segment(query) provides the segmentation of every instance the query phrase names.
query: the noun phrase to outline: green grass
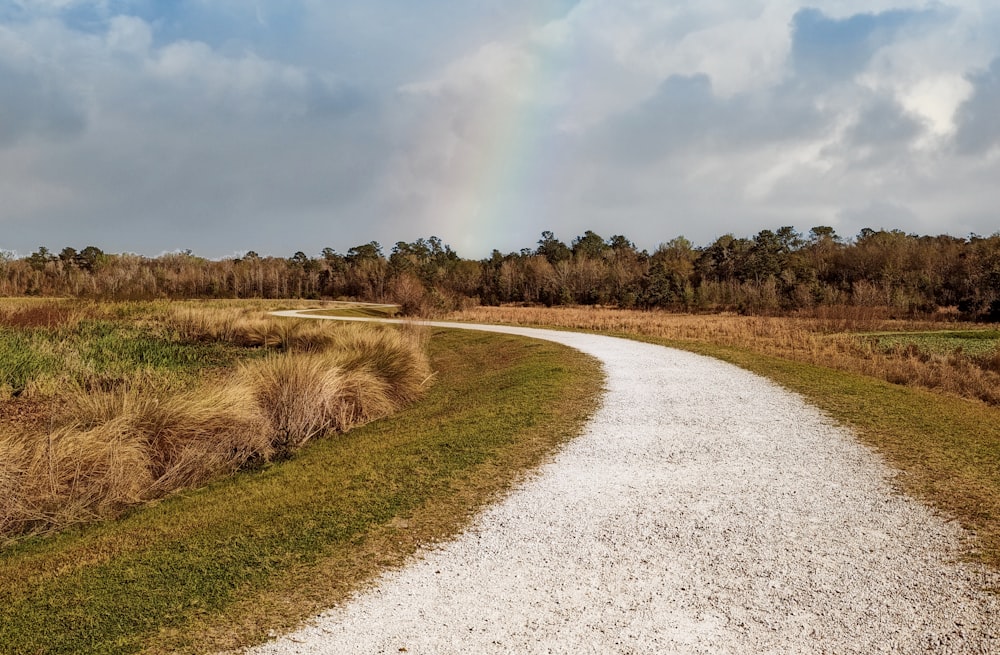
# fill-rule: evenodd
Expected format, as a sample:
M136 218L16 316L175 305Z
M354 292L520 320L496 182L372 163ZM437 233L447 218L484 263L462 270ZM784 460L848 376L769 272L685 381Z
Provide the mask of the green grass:
M36 338L33 333L13 328L0 327L0 398L4 395L20 395L27 387L29 383L42 377L57 375L61 368L61 360L53 350L44 346L45 340Z
M80 325L76 346L84 362L99 375L121 376L144 369L181 374L195 374L207 368L218 368L233 365L238 359L249 354L248 350L217 342L207 343L188 343L163 337L124 323L100 321Z
M153 322L138 326L133 319L116 320L86 320L69 327L0 327L0 390L5 390L7 395L19 395L33 383L40 388L56 389L68 383L104 387L120 383L139 374L151 374L171 383L183 385L194 382L203 371L233 366L237 361L261 355L253 350L222 343L189 343L170 337L166 328Z
M594 361L564 347L506 336L438 330L430 341L437 382L424 400L394 417L311 445L298 458L217 482L136 511L121 520L18 543L0 554L0 644L5 653L46 653L208 652L262 640L269 628L287 627L343 596L387 565L398 563L418 545L455 533L477 507L579 430L600 388L599 368Z
M873 339L880 348L887 350L898 347L906 347L912 345L925 352L944 355L959 351L966 355L973 356L984 355L1000 348L1000 330L965 330L963 331L937 331L890 333L881 333L858 335L864 339Z

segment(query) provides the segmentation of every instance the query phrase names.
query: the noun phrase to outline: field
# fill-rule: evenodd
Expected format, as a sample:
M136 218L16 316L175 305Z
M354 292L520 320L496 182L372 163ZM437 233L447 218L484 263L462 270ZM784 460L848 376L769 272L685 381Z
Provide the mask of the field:
M277 319L252 308L157 304L7 303L0 314L1 416L7 418L0 430L0 539L10 539L80 523L114 517L127 509L236 471L290 456L311 439L327 432L343 432L400 409L420 396L431 377L420 330L310 324Z
M712 344L868 376L891 382L1000 405L1000 334L996 330L972 325L960 330L942 331L940 322L888 320L861 312L821 318L763 317L732 315L697 315L652 311L645 312L602 308L479 307L450 315L452 319L479 322L550 326L665 340L675 343Z
M933 330L913 332L884 332L861 335L871 340L884 351L916 351L917 355L966 356L975 361L983 361L996 356L1000 343L1000 331L989 329L977 330Z
M483 307L455 314L450 318L469 321L545 326L594 331L681 348L722 359L771 378L850 427L899 471L898 486L958 520L970 531L969 555L1000 569L1000 370L997 331L972 324L961 330L941 331L941 324L882 320L857 316L818 319L766 318L729 315L686 315L593 308L557 309L514 307Z
M290 626L351 592L384 567L396 564L420 545L454 534L474 511L577 431L593 406L601 382L597 366L586 357L555 345L493 335L415 330L435 374L421 381L422 400L387 418L354 429L335 438L309 439L292 458L274 457L197 486L187 486L152 503L116 509L117 519L49 524L62 530L44 535L45 525L33 525L0 551L0 644L9 652L70 653L191 652L229 648L261 640L268 630ZM214 304L98 306L86 309L114 322L107 314L122 314L124 326L158 311L176 312L170 332L145 331L197 347L226 341L226 357L211 366L181 366L178 377L147 365L144 357L115 369L151 375L157 392L196 393L226 378L228 371L250 368L288 348L308 349L320 335L353 335L404 334L410 329L280 321L267 329L243 330L244 307ZM58 388L59 370L38 369L11 404L42 402ZM31 343L69 349L73 332L95 319L88 313L73 329L51 320L43 329L61 331L58 339L34 333ZM86 381L112 384L85 365Z

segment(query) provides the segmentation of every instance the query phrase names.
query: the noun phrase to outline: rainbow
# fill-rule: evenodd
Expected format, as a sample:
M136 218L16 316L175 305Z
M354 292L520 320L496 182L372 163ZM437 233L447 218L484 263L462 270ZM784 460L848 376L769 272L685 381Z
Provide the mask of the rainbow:
M548 201L554 162L559 153L552 137L557 130L552 99L572 81L567 50L573 51L573 33L559 24L558 48L552 44L553 19L566 15L566 0L548 0L534 3L520 22L527 27L513 45L489 44L475 54L503 70L502 83L487 87L488 96L475 103L470 112L458 117L464 129L453 142L447 185L430 203L432 224L446 240L450 239L460 253L471 251L485 254L489 248L510 244L511 248L533 244L542 229L548 229ZM524 225L524 219L538 231L523 235L512 231L512 217L517 217L516 225Z

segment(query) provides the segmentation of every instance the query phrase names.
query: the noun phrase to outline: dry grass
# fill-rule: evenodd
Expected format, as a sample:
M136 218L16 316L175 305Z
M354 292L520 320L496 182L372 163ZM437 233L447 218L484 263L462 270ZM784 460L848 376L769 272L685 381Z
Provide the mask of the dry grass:
M80 304L70 301L23 299L4 299L0 304L0 326L9 327L39 327L52 328L78 324L87 314Z
M300 448L311 439L328 431L345 432L352 427L389 414L398 408L390 383L362 369L342 369L336 365L336 357L324 354L294 354L284 353L242 367L239 377L251 389L255 403L269 420L272 433L271 445L279 456L287 456Z
M272 349L316 352L326 350L336 339L335 332L315 321L273 317L267 309L251 310L187 303L170 306L168 320L180 339L195 342L224 342L246 347L260 347Z
M227 374L214 371L193 388L173 385L140 370L104 390L80 383L48 399L55 410L44 425L24 423L0 439L0 538L11 538L118 515L125 509L277 457L287 457L317 435L340 432L392 413L419 396L430 376L424 338L418 330L295 322L227 308L181 309L176 330L192 340L223 340L278 349L266 358L245 361ZM43 311L14 314L41 320Z
M878 340L867 337L869 333L898 333L941 330L941 322L904 321L887 319L874 312L833 313L822 318L762 317L731 315L689 315L655 311L641 311L591 307L567 308L517 307L478 307L451 315L453 319L480 322L560 327L691 342L700 342L744 349L753 352L870 376L894 383L929 389L996 405L1000 404L1000 372L995 362L1000 361L1000 350L975 357L959 351L939 353L913 346L882 347Z
M149 456L147 466L152 482L148 487L146 496L157 497L175 490L199 485L220 474L230 473L246 466L249 462L267 460L274 452L272 427L255 400L252 387L233 381L178 393L157 394L141 389L126 389L96 394L78 392L68 399L63 422L83 430L96 431L115 425L123 425L126 434L146 448Z
M0 567L0 653L207 653L242 647L264 640L269 630L284 630L367 585L385 567L411 557L418 546L449 538L467 525L472 515L578 433L602 387L598 363L566 347L508 336L455 330L433 330L428 349L439 378L417 405L339 437L313 440L297 456L135 509L121 520L81 527L51 538L26 539L3 550Z

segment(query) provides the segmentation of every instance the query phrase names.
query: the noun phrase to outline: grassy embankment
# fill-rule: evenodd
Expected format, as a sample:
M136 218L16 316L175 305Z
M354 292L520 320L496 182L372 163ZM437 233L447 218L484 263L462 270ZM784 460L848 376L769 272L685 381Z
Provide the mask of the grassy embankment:
M0 427L0 540L114 516L129 507L204 483L216 477L291 454L312 438L327 431L341 432L393 412L417 398L430 374L419 336L415 331L353 326L342 328L278 319L243 308L200 307L145 303L103 305L68 303L13 305L8 301L0 311L0 365L10 397L2 411L12 419Z
M474 511L579 429L600 387L596 363L557 345L487 334L436 332L429 339L430 358L437 377L423 399L402 412L331 439L312 440L292 459L262 463L249 471L130 510L118 520L67 529L58 534L24 538L0 551L0 644L4 652L59 653L204 652L260 641L269 630L287 627L351 592L385 566L398 564L419 545L454 534ZM346 326L316 325L315 329L341 332Z
M820 319L768 318L733 316L700 316L590 308L564 309L483 307L452 316L460 320L569 328L623 336L680 348L722 359L763 375L800 394L839 421L853 428L863 441L878 449L901 474L896 480L901 488L960 521L974 535L969 554L1000 570L1000 332L986 329L941 330L941 324L889 321L860 317Z

